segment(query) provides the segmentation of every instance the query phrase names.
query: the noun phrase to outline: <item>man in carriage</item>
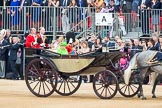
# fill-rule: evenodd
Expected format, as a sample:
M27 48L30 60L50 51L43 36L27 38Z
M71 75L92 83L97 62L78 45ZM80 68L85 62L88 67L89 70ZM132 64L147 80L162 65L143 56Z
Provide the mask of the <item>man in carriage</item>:
M26 48L39 48L39 43L37 42L37 38L38 38L36 34L36 29L35 28L31 28L30 30L30 34L26 37L26 41L25 45L26 43Z
M26 41L26 48L48 48L48 41L47 37L43 34L45 34L45 28L44 27L40 27L40 31L37 35L36 30L35 28L31 28L30 30L30 34L27 36Z

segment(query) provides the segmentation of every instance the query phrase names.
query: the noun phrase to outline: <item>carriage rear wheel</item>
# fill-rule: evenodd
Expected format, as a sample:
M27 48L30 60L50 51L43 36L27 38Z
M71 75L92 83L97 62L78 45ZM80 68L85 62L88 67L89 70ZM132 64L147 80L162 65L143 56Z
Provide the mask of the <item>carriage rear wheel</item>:
M59 74L58 77L58 81L57 85L56 90L57 93L63 96L67 96L71 95L76 92L79 88L81 84L82 80L82 76L76 76L78 75L73 76L63 75Z
M140 86L139 80L139 76L134 73L133 72L130 78L129 83L130 84L126 84L124 83L124 79L122 76L122 80L123 81L119 82L119 92L122 96L127 97L133 97L139 92Z
M105 71L98 72L95 76L93 82L93 88L96 95L102 99L109 99L113 98L116 94L118 89L118 81L115 75L115 74L108 70L103 70Z
M26 84L28 88L35 96L42 97L46 97L51 95L55 90L57 83L57 75L55 71L52 67L52 66L47 60L43 59L36 58L38 59L35 59L30 62L26 68L25 74L25 78Z

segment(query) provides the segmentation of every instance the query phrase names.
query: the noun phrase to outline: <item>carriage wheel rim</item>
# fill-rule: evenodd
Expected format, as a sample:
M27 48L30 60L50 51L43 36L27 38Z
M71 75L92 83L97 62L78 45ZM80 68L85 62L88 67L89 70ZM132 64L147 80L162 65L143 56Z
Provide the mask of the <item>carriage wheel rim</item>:
M26 84L29 90L35 95L39 97L45 97L49 96L54 92L57 85L57 76L51 65L48 61L41 59L36 59L32 60L29 64L26 69L25 76L25 78ZM40 73L35 71L35 73L31 70L30 70L32 67L34 63L41 62L41 61L45 63L47 66L51 67L50 69L52 70L48 71L44 71L43 76L40 75ZM39 69L35 67L35 70L37 70ZM31 76L29 75L32 74ZM36 75L37 73L37 77ZM32 86L33 84L34 86ZM43 78L45 79L42 79ZM35 85L34 84L35 82Z

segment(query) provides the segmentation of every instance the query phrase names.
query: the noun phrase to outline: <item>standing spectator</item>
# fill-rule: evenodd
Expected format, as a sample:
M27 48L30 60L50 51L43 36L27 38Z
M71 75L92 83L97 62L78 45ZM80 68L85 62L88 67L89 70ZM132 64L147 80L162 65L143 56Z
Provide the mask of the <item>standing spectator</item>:
M60 5L61 7L65 7L65 8L70 5L70 0L60 0Z
M11 31L8 29L6 30L6 34L4 38L8 43L9 43L12 37L11 35Z
M12 0L10 4L11 20L12 29L16 29L19 30L19 26L20 22L19 17L19 8L18 10L19 7L17 6L20 6L20 1L18 0Z
M30 15L32 11L31 11L31 7L30 7L32 3L32 0L21 0L21 4L19 10L21 14L21 18L25 18L23 16L26 16L26 28L27 28L27 30L29 30L29 24L30 24L30 20L29 20L30 19ZM24 21L21 19L21 21ZM23 22L20 22L23 23ZM22 12L22 13L21 12Z
M3 8L2 9L3 5L3 2L0 2L0 29L2 29L2 20Z
M101 8L100 14L101 13L108 13L109 11L108 7L107 7L105 2L104 2Z
M18 43L19 40L18 37L12 37L12 41L9 48L9 55L8 53L9 57L9 66L11 70L13 73L13 78L14 80L18 80L19 78L18 72L16 68L16 67L17 53L19 48L20 48L19 44Z
M63 33L65 34L70 31L70 26L68 14L68 10L67 9L63 9L62 12L62 25Z
M48 3L49 11L47 12L50 12L50 22L52 23L50 23L53 28L55 26L54 23L57 24L58 18L59 8L58 8L60 4L60 1L58 0L49 0ZM56 13L54 16L54 8ZM55 18L54 19L54 17L55 17Z
M110 2L108 6L109 13L114 13L115 11L115 4L114 0L110 0Z
M10 43L12 39L11 32L8 28L6 31L6 36L5 34L4 38L7 42L8 44L12 44ZM6 54L6 63L7 65L8 63L8 55L9 49L7 49ZM6 72L6 73L9 72L10 72L10 70L6 64Z
M110 0L105 0L103 1L107 4L105 5L108 6L110 2Z
M146 0L142 1L142 3L140 5L140 16L141 22L142 32L144 36L148 36L149 34L149 23L150 11L149 13L150 5L150 0Z
M3 36L2 35L1 33L0 35L0 77L3 78L5 77L5 71L6 61L6 57L7 53L6 50L7 52L7 47L4 47L7 45L7 41L5 41Z
M23 53L24 48L24 44L23 46L24 41L22 36L18 36L18 40L20 47L18 50L17 54L17 58L16 63L18 72L20 76L20 79L23 80L24 79L23 72L23 60L24 54L23 56L24 51Z
M96 8L96 10L97 8L99 12L100 10L103 5L104 1L102 0L95 0L94 4ZM105 5L106 7L106 2Z
M88 5L87 0L77 0L77 5L79 8L79 21L82 20L83 20L83 19L86 15L86 13L84 13L83 8L83 7L87 7Z
M120 12L120 0L114 0L115 2L115 12Z
M160 0L152 0L151 4L152 10L153 8L152 13L152 20L153 28L153 32L158 32L159 35L160 33L159 25L160 23L160 10L157 9L161 9L161 5Z
M43 4L42 0L32 0L32 5L31 5L33 9L32 12L32 19L33 23L32 26L36 28L38 27L40 21L41 7L39 7Z
M77 12L78 8L76 1L77 0L71 0L69 7L69 14L70 12L69 16L71 27L74 27L75 26L77 22L78 16Z
M126 32L131 31L132 26L131 22L132 24L131 17L131 13L130 15L132 8L132 1L134 0L121 0L122 3L123 1L122 5L123 3L122 9L122 13L129 13L125 15L127 16L126 20L126 22L127 26L126 24L126 30L129 30Z

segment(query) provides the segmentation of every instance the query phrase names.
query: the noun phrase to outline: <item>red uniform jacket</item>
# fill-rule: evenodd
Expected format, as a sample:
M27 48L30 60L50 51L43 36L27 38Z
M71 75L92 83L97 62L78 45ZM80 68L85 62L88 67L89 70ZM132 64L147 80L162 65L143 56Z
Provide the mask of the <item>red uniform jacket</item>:
M30 34L29 34L26 39L26 48L40 48L40 43L38 43L34 45L34 44L32 43L37 42L37 38L39 38L39 35L38 37L37 35L35 39L34 36L33 36Z

